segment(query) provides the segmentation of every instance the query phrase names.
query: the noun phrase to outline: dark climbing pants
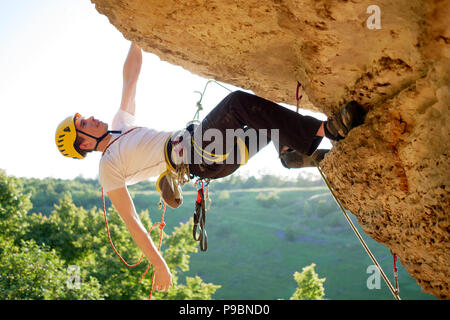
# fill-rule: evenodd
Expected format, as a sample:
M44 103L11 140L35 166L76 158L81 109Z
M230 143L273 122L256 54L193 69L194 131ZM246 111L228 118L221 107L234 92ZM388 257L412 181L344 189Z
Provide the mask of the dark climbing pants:
M307 155L311 155L321 142L322 138L315 135L323 122L315 118L302 115L263 98L237 90L226 97L205 117L201 124L192 130L192 139L186 139L187 145L190 152L189 169L191 174L198 177L215 179L228 176L238 169L241 165L237 160L242 152L237 143L237 138L233 138L234 143L228 143L216 141L217 137L207 137L209 128L214 132L220 131L225 139L227 132L244 132L243 140L249 152L249 158L270 142L273 141L277 151L282 146L287 146ZM212 162L208 160L210 155L214 156L229 153L227 161ZM222 152L216 153L207 151L212 142L222 143ZM257 146L252 148L251 143L255 144L255 134L246 134L256 132ZM200 146L205 153L205 157L199 157Z

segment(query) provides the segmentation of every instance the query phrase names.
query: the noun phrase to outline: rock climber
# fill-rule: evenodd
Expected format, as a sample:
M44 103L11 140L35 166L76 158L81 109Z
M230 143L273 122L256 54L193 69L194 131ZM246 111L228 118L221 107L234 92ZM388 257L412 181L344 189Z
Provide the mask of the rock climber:
M308 116L304 116L258 96L240 91L233 92L227 96L198 124L191 124L182 130L175 132L158 131L150 128L135 126L135 99L137 83L142 63L142 50L132 42L123 67L123 86L120 107L112 120L111 127L106 123L92 117L84 117L77 113L66 118L58 125L55 135L55 142L62 155L70 158L83 159L90 152L97 151L102 153L99 168L99 182L121 217L135 242L154 267L155 275L154 290L167 291L172 284L171 273L164 259L157 249L140 220L126 186L153 177L159 177L156 184L163 201L172 208L177 208L182 202L180 176L216 179L230 175L272 140L280 154L284 166L289 167L289 154L295 154L297 158L309 157L315 152L323 137L333 140L340 140L345 138L351 129L363 123L365 111L357 102L350 102L340 112L324 121ZM327 150L318 155L318 161L322 159ZM234 135L227 136L230 131Z

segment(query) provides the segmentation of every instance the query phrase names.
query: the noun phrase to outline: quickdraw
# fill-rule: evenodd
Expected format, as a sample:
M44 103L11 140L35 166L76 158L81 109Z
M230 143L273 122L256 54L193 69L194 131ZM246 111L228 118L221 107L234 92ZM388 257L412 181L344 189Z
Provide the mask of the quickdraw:
M397 255L396 253L392 253L392 250L391 252L393 256L394 271L395 287L395 291L398 295L399 291L398 276L397 259Z
M304 89L303 85L298 81L297 81L296 98L296 111L298 114L301 98L302 100L303 94L300 94L299 96L300 90L301 87L304 91Z
M340 201L333 191L333 190L327 178L323 172L317 161L312 156L312 159L324 181L329 189L336 202L340 208L344 216L358 239L368 255L372 261L379 271L386 284L396 300L401 300L400 295L399 297L398 282L395 288L393 287L383 270L377 261L375 257L363 239L359 232L346 212L345 209ZM397 270L396 261L397 256L395 254L394 259L394 270ZM397 282L397 277L395 274L395 279Z
M199 241L200 251L207 251L207 234L205 226L206 220L206 214L209 210L211 203L208 192L208 188L210 181L209 179L198 179L195 184L197 189L197 197L195 205L195 209L193 219L194 219L193 232L193 238L195 241ZM207 209L206 207L206 201L210 201Z

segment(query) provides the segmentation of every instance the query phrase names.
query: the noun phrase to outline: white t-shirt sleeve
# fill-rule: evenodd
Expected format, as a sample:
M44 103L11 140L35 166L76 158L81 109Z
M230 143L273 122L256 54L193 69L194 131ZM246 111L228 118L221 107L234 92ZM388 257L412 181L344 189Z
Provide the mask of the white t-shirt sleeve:
M99 179L100 183L103 188L104 192L107 192L124 187L126 186L126 182L124 177L114 165L109 161L101 161L99 169Z
M125 178L123 174L120 170L109 157L109 155L104 155L105 159L100 162L99 171L99 179L104 191L107 192L126 186L126 182ZM130 129L134 126L135 116L121 109L120 108L112 120L111 130L119 130L123 133Z
M127 130L134 126L135 118L135 116L121 109L119 109L119 110L114 117L111 126L112 130L123 130L121 131Z

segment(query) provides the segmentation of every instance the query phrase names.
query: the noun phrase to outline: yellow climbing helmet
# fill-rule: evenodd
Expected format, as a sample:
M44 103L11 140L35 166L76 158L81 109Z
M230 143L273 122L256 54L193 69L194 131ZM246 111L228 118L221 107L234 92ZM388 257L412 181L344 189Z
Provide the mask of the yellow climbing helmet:
M69 157L77 159L83 159L84 157L75 149L74 144L76 140L77 136L77 131L75 127L75 119L82 117L78 112L74 116L70 116L63 120L58 126L56 130L55 137L55 142L58 149L63 156Z

